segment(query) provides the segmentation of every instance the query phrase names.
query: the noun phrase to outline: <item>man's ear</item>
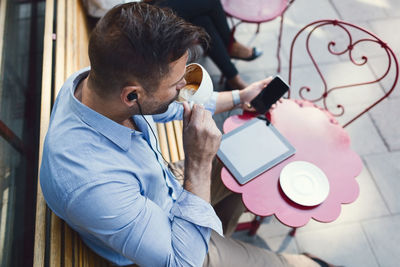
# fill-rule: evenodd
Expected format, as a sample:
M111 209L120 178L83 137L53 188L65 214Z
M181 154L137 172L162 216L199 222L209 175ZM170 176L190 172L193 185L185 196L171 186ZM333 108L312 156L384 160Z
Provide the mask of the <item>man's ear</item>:
M120 96L122 103L123 103L129 107L131 107L137 102L139 98L142 94L143 89L139 86L127 86L122 89Z

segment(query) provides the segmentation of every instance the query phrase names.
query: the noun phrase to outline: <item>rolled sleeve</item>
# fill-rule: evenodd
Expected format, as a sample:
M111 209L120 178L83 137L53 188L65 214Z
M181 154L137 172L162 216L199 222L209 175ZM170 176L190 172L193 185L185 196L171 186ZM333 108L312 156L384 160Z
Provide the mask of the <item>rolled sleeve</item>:
M173 120L182 120L183 116L183 107L182 103L174 102L169 105L169 106L167 111L161 114L153 115L153 117L154 121L159 123L172 121ZM208 101L204 104L204 108L208 110L213 114L215 113L217 100L219 92L213 92L212 95Z
M209 228L222 235L222 224L211 205L202 199L195 195L183 189L182 192L174 204L171 210L170 219L173 219L173 217L178 217L194 224L204 227Z

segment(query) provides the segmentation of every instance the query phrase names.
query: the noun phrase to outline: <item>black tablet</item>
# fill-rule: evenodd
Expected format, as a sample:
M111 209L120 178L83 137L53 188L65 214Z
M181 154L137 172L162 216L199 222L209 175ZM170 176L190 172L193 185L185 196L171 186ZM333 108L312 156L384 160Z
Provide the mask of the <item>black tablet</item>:
M281 162L295 153L295 148L289 142L269 121L264 118L263 119L255 118L228 133L223 135L220 147L217 153L218 157L233 176L240 184L244 184L264 172Z

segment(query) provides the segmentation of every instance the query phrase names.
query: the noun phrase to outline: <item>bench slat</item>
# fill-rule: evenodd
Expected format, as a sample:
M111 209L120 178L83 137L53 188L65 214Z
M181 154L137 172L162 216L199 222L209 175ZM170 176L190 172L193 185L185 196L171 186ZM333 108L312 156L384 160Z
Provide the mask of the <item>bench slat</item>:
M74 244L73 251L74 259L73 257L74 266L79 267L77 266L81 266L79 264L79 260L78 256L79 250L78 250L80 239L79 240L78 235L75 231L74 233Z
M177 145L175 138L175 133L174 128L172 122L167 122L166 124L165 122L166 133L167 131L168 144L171 160L171 162L177 162L179 159Z
M73 237L73 232L70 227L66 224L64 222L64 267L72 267L73 265L73 245L74 245L73 241L74 235Z
M53 97L53 102L54 102L61 87L65 80L65 64L66 58L65 48L66 44L65 39L66 23L65 25L66 17L66 0L57 0L57 15L56 19L57 23L56 30L56 45L55 80L55 86L53 89L54 92ZM63 248L62 239L63 234L64 236L63 222L53 213L51 213L50 236L50 266L61 266L61 262L63 262L62 255L62 246Z
M166 161L170 162L169 152L168 145L167 136L165 130L165 125L160 123L157 123L157 130L161 152L162 155Z
M53 101L54 102L56 98L61 87L65 81L65 65L66 57L65 48L66 44L65 39L65 0L57 0L57 17L56 36L55 69L55 77Z
M177 145L179 157L179 160L184 160L185 156L184 155L183 143L182 130L182 126L181 122L183 121L173 121L174 130L175 134L175 137Z
M54 4L54 0L48 0L46 3L44 33L43 62L42 78L41 101L40 123L39 144L39 153L38 170L39 170L42 158L43 145L45 136L49 125L50 115L51 96L52 66L53 40L52 38L53 34L53 24ZM40 183L38 181L37 188L36 213L35 224L34 256L33 265L36 267L43 267L45 263L46 237L46 213L47 207L40 187ZM7 1L1 1L2 3Z
M62 230L62 222L53 212L51 215L51 223L50 244L50 266L61 266L61 252Z
M7 5L7 1L0 1L0 36L4 36L5 25L6 11ZM3 38L0 38L0 62L2 62L3 48ZM3 73L2 66L0 66L0 73ZM0 88L0 95L2 95L2 88Z
M77 59L76 65L77 63L77 65L76 69L80 69L82 67L91 65L90 64L88 54L88 47L90 32L87 19L86 16L85 10L81 1L78 1L76 7L76 17L77 15L76 22L77 26L74 30L76 31L76 39L78 40L76 52L78 54L74 57ZM78 25L86 25L85 27L81 27Z

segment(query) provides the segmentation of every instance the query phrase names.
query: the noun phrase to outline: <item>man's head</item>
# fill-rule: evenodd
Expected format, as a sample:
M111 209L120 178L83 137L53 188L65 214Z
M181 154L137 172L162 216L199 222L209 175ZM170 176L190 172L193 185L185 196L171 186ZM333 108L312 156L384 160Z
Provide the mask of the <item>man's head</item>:
M167 9L163 9L143 3L127 3L113 8L98 22L90 37L89 46L89 55L91 66L88 83L89 87L95 91L98 96L106 98L123 94L123 98L134 91L141 103L148 104L150 96L154 95L154 101L162 106L173 101L179 90L178 86L184 86L184 82L182 69L186 63L188 51L192 51L197 44L207 44L207 34L200 28L192 25L179 18L171 11ZM149 113L156 113L164 111L167 107L162 107L158 110L142 107ZM169 94L159 95L162 89L168 90L167 86L173 86L177 87L170 90Z

